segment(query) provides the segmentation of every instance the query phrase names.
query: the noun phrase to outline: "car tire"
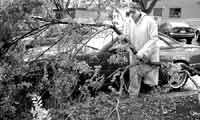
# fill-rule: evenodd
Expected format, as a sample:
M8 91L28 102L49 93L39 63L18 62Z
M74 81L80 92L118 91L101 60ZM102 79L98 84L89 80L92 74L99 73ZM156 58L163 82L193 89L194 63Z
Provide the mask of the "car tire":
M196 34L196 40L199 45L200 43L200 34L198 34L200 33Z
M192 44L192 39L194 38L187 38L186 43L187 44Z
M183 87L186 83L188 79L189 76L188 75L182 68L181 71L174 72L170 77L170 78L168 82L169 86L175 89L177 89ZM190 65L186 62L181 60L180 61L176 61L173 63L179 66L181 66L181 64Z

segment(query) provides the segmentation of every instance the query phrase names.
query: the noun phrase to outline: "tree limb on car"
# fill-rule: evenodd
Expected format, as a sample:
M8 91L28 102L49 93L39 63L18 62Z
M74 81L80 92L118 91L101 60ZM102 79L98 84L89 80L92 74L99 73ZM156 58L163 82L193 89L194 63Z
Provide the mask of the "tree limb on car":
M119 35L123 35L123 34L115 25L109 24L98 23L94 24L82 23L77 23L76 20L70 19L68 21L64 21L55 19L48 19L36 16L31 17L36 20L40 20L41 21L46 22L53 25L54 24L73 24L79 26L84 26L99 27L106 27L112 29L115 33ZM107 51L108 51L108 49L112 47L116 42L121 40L121 39L118 39L118 36L117 38L113 40L108 43L104 46L100 50L97 54L98 55L103 53ZM121 41L126 41L124 42L128 43L128 45L130 49L133 53L133 54L137 54L137 52L135 48L130 41L131 40L125 39L124 39ZM158 63L153 63L149 61L142 59L139 60L142 62L143 62L153 65L153 64L158 65Z

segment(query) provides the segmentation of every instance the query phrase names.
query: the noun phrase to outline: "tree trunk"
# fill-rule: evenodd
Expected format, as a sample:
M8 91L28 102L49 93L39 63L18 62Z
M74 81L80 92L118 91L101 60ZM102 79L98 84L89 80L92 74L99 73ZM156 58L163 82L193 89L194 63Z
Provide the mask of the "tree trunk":
M152 11L154 7L158 0L141 0L139 1L142 7L142 11L146 13L146 14L150 14Z

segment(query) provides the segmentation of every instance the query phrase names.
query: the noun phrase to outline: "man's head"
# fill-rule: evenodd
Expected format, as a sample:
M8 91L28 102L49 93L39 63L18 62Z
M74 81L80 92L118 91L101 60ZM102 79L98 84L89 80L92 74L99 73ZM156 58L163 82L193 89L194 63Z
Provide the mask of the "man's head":
M128 6L128 10L127 15L132 17L134 19L138 17L141 13L141 5L137 2L129 2Z

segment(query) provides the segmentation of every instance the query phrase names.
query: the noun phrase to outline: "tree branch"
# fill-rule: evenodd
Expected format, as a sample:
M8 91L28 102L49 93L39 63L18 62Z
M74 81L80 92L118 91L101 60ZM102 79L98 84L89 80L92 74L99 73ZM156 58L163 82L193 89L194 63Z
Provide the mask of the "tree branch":
M45 24L37 28L32 29L32 30L26 33L20 37L13 40L12 44L15 44L20 40L24 38L29 36L30 35L34 34L34 32L40 31L42 29L43 31L43 28L47 28L50 24L51 26L51 23L46 23L48 24Z
M113 30L113 31L119 35L123 34L122 33L115 25L107 24L99 23L95 24L79 23L75 22L77 21L71 20L70 22L68 21L63 21L52 19L46 19L39 17L32 17L33 19L38 20L49 23L54 24L75 24L81 26L97 27L106 27ZM100 53L107 51L109 48L113 46L113 44L117 42L119 40L115 39L114 40L105 45L99 52Z
M159 0L153 0L153 3L152 1L148 8L144 8L144 10L143 11L148 14L150 14L153 8L157 2Z
M119 99L115 99L117 100L117 104L116 105L106 118L107 119L111 116L114 111L116 111L118 120L120 120L119 107L119 103L120 103Z
M107 27L107 29L103 29L103 30L97 32L91 36L90 37L84 44L83 42L83 45L78 49L74 55L75 56L79 53L82 48L87 45L88 42L98 34L108 29Z
M140 0L140 4L142 8L143 12L144 11L146 7L145 8L145 4L143 0Z
M65 36L65 33L62 37L53 44L39 55L39 56L36 57L34 61L37 60L42 56L49 50L59 42L62 41Z
M68 21L64 21L53 19L47 19L35 16L36 17L32 17L33 19L38 20L45 22L47 22L53 24L75 24L79 25L83 26L81 25L85 26L89 26L93 27L91 26L96 27L107 27L113 29L117 34L121 35L122 33L116 26L109 24L98 23L94 24L84 23L78 23L74 20Z
M65 6L65 9L68 8L71 2L71 0L68 0Z

